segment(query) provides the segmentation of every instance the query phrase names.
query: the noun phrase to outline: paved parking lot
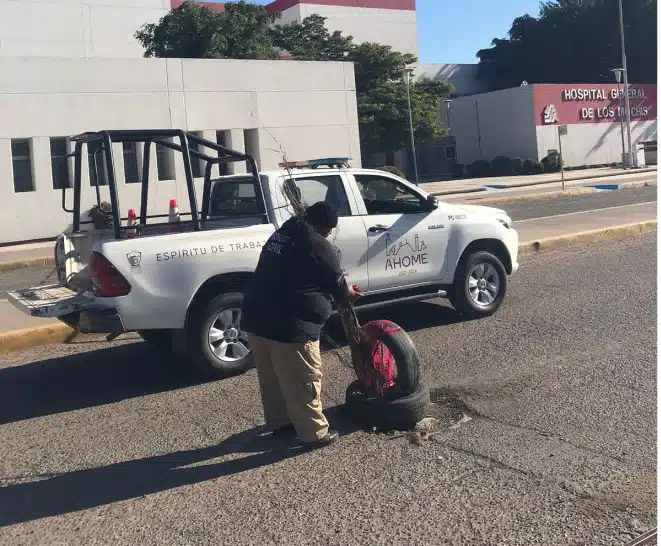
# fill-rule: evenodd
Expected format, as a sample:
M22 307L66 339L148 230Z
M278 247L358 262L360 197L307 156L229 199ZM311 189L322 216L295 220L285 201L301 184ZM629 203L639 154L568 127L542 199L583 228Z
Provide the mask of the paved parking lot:
M325 355L324 399L331 420L344 434L339 444L317 452L303 452L292 443L261 436L261 415L254 372L221 382L201 383L180 364L157 356L131 335L110 345L97 341L39 348L0 357L0 542L4 545L108 544L117 545L319 544L338 545L621 545L656 523L656 235L647 235L624 241L526 257L519 274L512 281L505 307L492 319L461 323L453 310L440 302L407 305L372 317L387 315L410 332L423 358L425 379L438 404L430 410L444 428L464 422L422 442L356 430L338 409L352 374L333 351Z

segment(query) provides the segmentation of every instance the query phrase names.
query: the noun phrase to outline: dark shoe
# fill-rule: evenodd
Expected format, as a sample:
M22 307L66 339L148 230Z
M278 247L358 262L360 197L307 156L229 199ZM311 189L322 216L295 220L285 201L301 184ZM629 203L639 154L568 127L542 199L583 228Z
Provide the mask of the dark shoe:
M338 431L334 430L329 430L327 435L315 441L311 442L302 442L303 446L313 449L325 447L335 442L339 436Z
M275 437L279 438L284 437L295 435L295 429L292 423L284 426L274 429L271 434Z

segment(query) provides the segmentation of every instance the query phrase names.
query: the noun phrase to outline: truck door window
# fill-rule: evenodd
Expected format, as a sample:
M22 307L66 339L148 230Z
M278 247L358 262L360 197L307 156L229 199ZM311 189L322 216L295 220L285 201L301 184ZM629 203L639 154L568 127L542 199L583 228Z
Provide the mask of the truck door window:
M322 201L328 202L335 207L339 216L351 216L351 211L347 195L345 191L341 176L337 175L321 175L316 177L308 176L294 179L293 181L297 188L301 199L305 206L309 206L317 202Z
M411 214L424 212L424 199L405 186L392 179L373 175L354 175L366 207L368 215L395 214Z
M258 199L254 180L252 178L241 180L221 180L214 183L212 187L209 214L210 218L234 218L250 216L257 216L264 213Z

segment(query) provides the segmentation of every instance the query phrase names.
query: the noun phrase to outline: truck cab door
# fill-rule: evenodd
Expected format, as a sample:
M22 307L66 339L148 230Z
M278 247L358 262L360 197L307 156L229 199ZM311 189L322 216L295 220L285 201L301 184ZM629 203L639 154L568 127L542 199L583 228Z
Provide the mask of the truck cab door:
M429 203L425 195L396 178L387 175L355 174L354 178L365 208L365 213L362 217L368 242L367 260L369 281L368 292L376 292L433 283L440 280L444 265L448 239L447 222L443 222L439 209Z
M333 205L339 214L338 225L328 238L329 242L335 247L337 252L348 283L360 285L363 290L367 288L368 278L366 261L364 257L367 251L368 238L359 211L358 203L350 190L347 179L344 173L336 171L325 172L321 169L319 174L293 174L292 179L304 204L308 206L320 201L324 201ZM290 217L293 211L284 193L282 188L286 178L282 177L278 182L276 197L279 203L281 214L281 224Z

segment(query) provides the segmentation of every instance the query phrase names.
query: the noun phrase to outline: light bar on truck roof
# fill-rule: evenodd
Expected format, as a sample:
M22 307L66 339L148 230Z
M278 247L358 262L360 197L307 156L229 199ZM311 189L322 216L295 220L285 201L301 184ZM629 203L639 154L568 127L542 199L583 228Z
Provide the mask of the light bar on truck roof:
M322 166L326 166L330 167L347 165L351 158L345 157L340 157L336 158L327 158L299 161L294 161L280 162L278 167L285 168L316 168Z

